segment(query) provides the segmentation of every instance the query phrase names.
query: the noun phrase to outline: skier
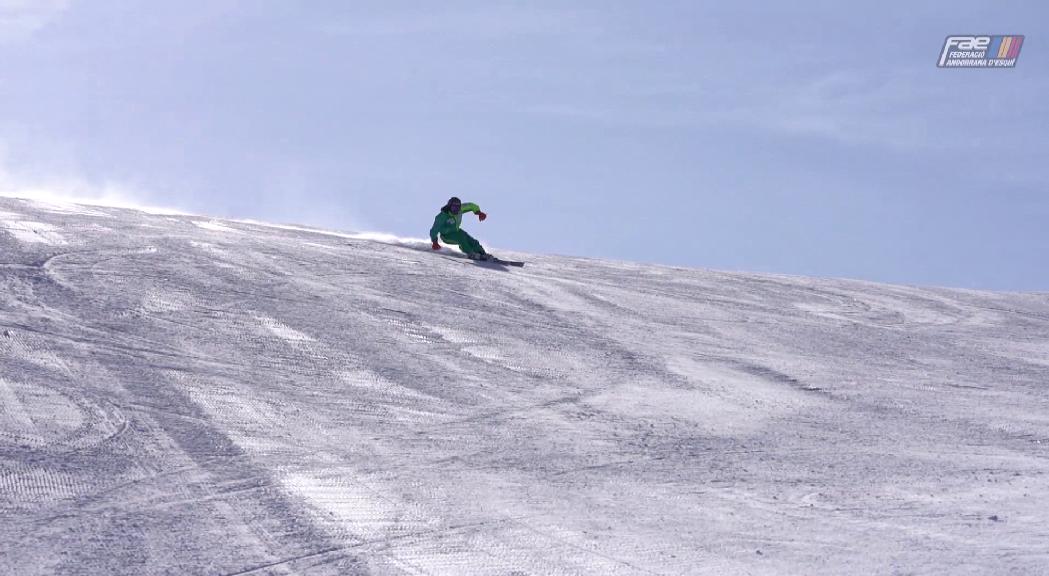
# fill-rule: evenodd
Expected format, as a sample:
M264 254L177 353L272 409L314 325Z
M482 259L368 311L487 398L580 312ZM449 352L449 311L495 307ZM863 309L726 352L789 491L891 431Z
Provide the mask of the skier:
M460 199L452 196L436 217L430 232L433 250L439 250L441 246L438 241L438 236L447 244L457 245L469 258L477 260L491 260L491 255L486 252L479 242L460 227L463 212L475 212L481 222L488 216L474 203L462 203Z

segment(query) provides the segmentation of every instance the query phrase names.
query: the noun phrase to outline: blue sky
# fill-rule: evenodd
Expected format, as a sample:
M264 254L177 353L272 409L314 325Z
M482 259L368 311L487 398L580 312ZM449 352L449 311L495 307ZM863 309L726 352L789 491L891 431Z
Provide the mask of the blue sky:
M491 217L483 224L467 219L467 228L491 247L702 267L994 289L1049 291L1049 166L1049 70L1045 50L1049 11L1041 2L568 2L130 1L0 0L0 190L53 190L84 197L117 194L141 203L211 214L424 237L438 208L451 194L479 203ZM1025 34L1019 65L1012 70L942 70L934 67L945 35L962 33Z

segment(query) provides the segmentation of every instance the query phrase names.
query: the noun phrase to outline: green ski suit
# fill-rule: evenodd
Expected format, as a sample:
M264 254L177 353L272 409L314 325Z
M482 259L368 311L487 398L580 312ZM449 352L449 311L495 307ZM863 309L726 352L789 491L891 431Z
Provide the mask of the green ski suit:
M460 228L463 214L469 212L478 213L482 212L476 203L462 203L459 214L452 214L446 206L435 218L434 224L430 231L431 242L437 242L438 236L447 244L458 245L465 254L486 254L485 250L477 240Z

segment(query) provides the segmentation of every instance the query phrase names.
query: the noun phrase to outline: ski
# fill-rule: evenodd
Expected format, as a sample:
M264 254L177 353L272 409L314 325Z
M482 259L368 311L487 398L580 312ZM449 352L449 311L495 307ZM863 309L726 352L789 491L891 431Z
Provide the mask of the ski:
M489 262L509 266L520 267L524 267L525 262L519 261L510 261L501 259L496 257L493 257L486 261Z
M469 259L479 263L490 263L509 266L523 267L525 262L504 260L490 254L479 257L475 255L468 256Z
M479 265L491 264L503 266L522 267L526 266L524 261L518 261L504 260L493 256L487 259L483 259L468 258L467 256L459 254L446 254L438 254L447 259L464 264L469 264L471 263Z

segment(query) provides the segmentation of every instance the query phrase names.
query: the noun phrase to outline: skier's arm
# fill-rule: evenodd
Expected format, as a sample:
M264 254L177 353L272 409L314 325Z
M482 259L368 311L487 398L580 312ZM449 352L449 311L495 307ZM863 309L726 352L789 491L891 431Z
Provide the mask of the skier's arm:
M442 212L436 216L434 223L430 231L430 237L432 242L435 243L438 241L438 235L443 223L447 216L444 212Z
M461 205L461 212L473 212L477 214L478 218L482 221L486 219L487 215L480 210L479 206L475 203L466 203Z

